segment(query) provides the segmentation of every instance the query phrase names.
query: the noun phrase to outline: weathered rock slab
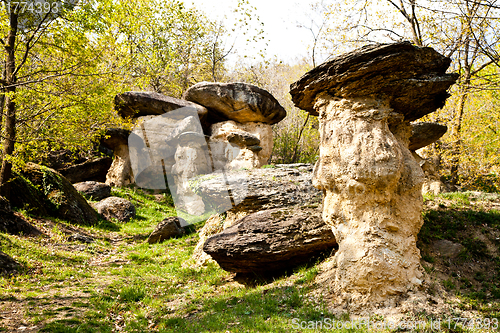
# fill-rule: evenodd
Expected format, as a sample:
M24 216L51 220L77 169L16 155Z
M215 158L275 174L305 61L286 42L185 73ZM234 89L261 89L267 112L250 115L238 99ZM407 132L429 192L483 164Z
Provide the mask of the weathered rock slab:
M429 145L435 142L441 138L447 131L447 126L436 123L426 122L422 122L418 123L412 124L412 134L410 138L409 149L411 152Z
M458 74L449 74L445 73L451 62L450 58L445 57L431 48L414 46L408 42L369 45L337 57L318 66L304 75L296 82L291 85L290 93L296 106L315 115L319 114L315 108L316 98L320 93L327 93L335 98L344 99L370 96L375 99L387 100L393 110L404 115L406 121L413 121L444 106L445 101L448 96L447 89L458 79Z
M231 272L245 273L260 272L272 272L291 268L306 262L316 255L326 250L332 249L336 244L335 238L330 228L322 221L320 209L290 208L280 208L253 213L236 222L235 225L207 239L203 247L204 251L208 254L224 269Z
M321 191L313 187L312 180L312 176L313 164L305 164L299 168L280 167L255 169L242 172L228 172L226 175L227 179L240 178L240 181L235 180L230 183L240 184L244 181L247 185L242 196L237 192L237 188L233 189L233 195L239 203L235 208L239 211L245 211L249 213L269 209L299 205L314 205L318 206L321 202L323 196ZM212 199L212 193L224 193L225 184L217 178L210 178L204 181L200 182L196 185L195 192L208 201Z
M180 236L184 234L184 229L182 226L183 224L186 225L186 223L182 218L178 217L168 217L159 223L155 228L153 232L149 236L147 241L149 244L160 243L171 238Z
M444 257L453 258L455 258L465 249L463 245L447 240L438 240L432 243L432 248Z
M118 114L123 118L134 118L151 115L161 115L165 113L185 107L191 108L196 110L201 122L205 118L208 112L206 108L198 104L185 100L178 99L155 92L135 91L129 91L115 96L115 108Z
M111 195L111 188L108 184L92 181L83 182L77 183L73 185L77 191L81 193L86 197L90 199L91 198L96 201L99 201L108 197Z
M107 220L112 222L114 218L120 222L127 222L131 219L136 216L136 210L134 205L128 200L122 198L116 197L109 197L103 200L102 200L94 205L98 213L103 216Z
M197 103L206 107L210 113L214 113L224 119L236 121L240 123L253 122L260 122L270 124L274 124L282 120L286 115L286 111L272 95L265 90L253 85L244 83L225 83L201 82L189 88L184 94L182 98Z
M193 257L198 264L204 264L211 258L202 249L207 238L232 226L240 219L254 212L278 208L288 208L296 205L314 207L320 207L324 193L312 186L312 164L297 164L295 165L282 165L270 168L255 169L236 173L228 173L227 177L231 184L245 184L243 193L239 193L239 186L232 186L232 195L235 200L236 206L226 212L223 216L219 214L211 216L199 232L200 239L193 253ZM214 193L224 193L225 188L220 181L214 178L198 183L196 191L205 201L216 202L218 198L214 198ZM232 179L238 177L242 179Z

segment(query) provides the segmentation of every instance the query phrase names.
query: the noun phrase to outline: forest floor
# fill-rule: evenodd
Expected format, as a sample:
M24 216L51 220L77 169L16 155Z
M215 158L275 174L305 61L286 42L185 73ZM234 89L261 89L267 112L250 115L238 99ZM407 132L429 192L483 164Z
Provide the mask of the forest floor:
M317 294L316 278L322 259L270 280L255 277L251 284L242 284L231 274L212 263L198 268L190 257L198 240L196 232L158 244L150 245L145 241L158 222L175 213L170 196L148 194L139 189L113 189L113 194L130 200L137 206L137 217L127 224L104 222L92 227L78 227L59 220L33 218L26 212L19 212L45 233L46 237L31 238L0 234L0 250L11 256L25 267L20 275L0 279L0 332L273 332L302 332L333 331L326 326L321 329L310 329L300 324L321 321L326 324L325 319L349 321L348 312L336 318L329 312L327 301ZM439 330L423 329L419 331L448 332L485 331L486 322L491 330L500 319L500 195L471 192L425 196L424 225L419 235L418 245L422 253L422 263L427 275L427 293L443 299L447 309L442 314L424 310L407 314L407 318L431 322L441 318L443 322ZM463 245L462 250L452 258L441 255L435 248L435 241L445 239ZM90 244L68 241L68 236L76 232L93 237L95 241ZM373 331L363 328L338 330L346 332L362 332ZM471 319L476 319L475 329L468 328ZM469 321L452 320L467 315ZM371 320L385 320L375 315Z

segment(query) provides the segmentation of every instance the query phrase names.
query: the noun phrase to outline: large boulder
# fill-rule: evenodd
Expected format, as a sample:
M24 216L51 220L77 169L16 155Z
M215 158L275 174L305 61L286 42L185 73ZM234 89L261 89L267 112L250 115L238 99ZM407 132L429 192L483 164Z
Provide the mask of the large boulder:
M39 216L52 216L57 215L57 208L46 196L42 191L38 188L28 179L21 174L15 172L11 184L11 192L10 205L14 208L23 209L29 213Z
M117 197L109 197L93 205L99 214L109 221L113 221L115 219L121 222L127 222L136 216L136 210L134 205L129 201L125 199Z
M417 47L408 42L369 45L335 58L318 66L304 75L296 82L291 85L290 93L296 106L315 115L320 114L315 106L317 96L322 93L326 93L338 99L350 99L369 96L387 101L389 107L395 111L404 115L406 121L413 121L442 107L449 95L446 90L459 78L457 73L445 73L450 64L451 60L428 47Z
M336 244L335 238L330 228L322 221L320 209L294 208L278 208L254 213L243 218L231 227L207 239L203 247L204 251L208 254L226 271L241 273L265 273L292 268L309 261L323 251L332 249Z
M99 201L108 197L111 195L111 188L108 184L92 181L83 182L77 183L73 185L77 191L81 193L86 197L95 201Z
M214 113L224 120L232 120L240 123L255 122L259 122L269 124L274 124L282 120L286 115L286 111L272 95L265 90L253 85L244 83L228 83L200 82L191 87L184 93L183 98L189 101L197 103L206 107L210 113Z
M274 167L227 173L226 178L229 182L232 196L235 206L223 214L215 214L206 221L204 226L199 232L199 241L193 253L193 257L199 265L204 264L210 260L210 256L203 252L203 246L207 238L220 232L232 226L240 219L252 213L268 209L291 207L296 205L317 207L321 204L323 193L312 186L312 164L295 164L293 165L282 165ZM227 201L227 197L221 197L221 193L227 193L226 181L221 181L220 176L210 177L197 183L194 190L205 202L214 203Z
M348 310L368 309L420 288L423 282L423 270L420 264L420 252L416 246L417 235L422 225L423 200L421 192L425 174L408 148L412 131L411 122L443 106L448 95L447 90L458 78L458 74L445 74L451 60L432 49L413 46L409 43L371 45L337 57L315 68L291 86L292 99L297 106L320 116L320 156L314 168L313 185L324 192L323 219L331 227L339 246L329 268L323 271L318 278L325 286L336 307L344 307Z
M170 174L176 161L175 156L179 146L188 146L190 137L189 133L194 133L198 139L193 139L196 141L201 138L201 143L197 146L206 146L205 137L198 118L194 112L172 111L160 116L145 116L138 118L142 126L136 126L128 140L132 169L136 183L142 187L154 189L166 189L164 173Z
M92 225L98 221L98 216L94 209L90 206L83 196L79 193L67 179L58 172L52 169L32 163L28 163L21 174L34 185L42 189L47 198L55 208L55 216L73 223L83 225Z

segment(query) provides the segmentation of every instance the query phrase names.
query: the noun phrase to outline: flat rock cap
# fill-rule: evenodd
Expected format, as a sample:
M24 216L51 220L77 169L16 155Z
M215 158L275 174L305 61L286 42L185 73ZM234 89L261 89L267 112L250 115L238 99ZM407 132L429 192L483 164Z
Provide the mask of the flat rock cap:
M421 122L419 123L412 124L412 134L410 138L409 150L414 151L429 145L435 142L443 136L447 131L447 126L436 123L428 122Z
M175 98L154 92L140 91L130 91L122 93L116 95L114 101L115 109L121 118L137 118L142 116L155 115L161 115L171 111L185 107L189 107L196 110L201 121L206 117L208 110L204 107L192 102Z
M212 113L226 120L233 120L241 123L254 122L260 122L270 124L274 124L282 120L286 115L286 111L272 95L267 91L254 85L239 82L231 83L201 82L191 87L184 93L183 98L204 106Z
M339 98L368 97L384 99L389 101L391 108L404 115L406 120L413 121L442 107L449 96L447 89L458 79L458 74L454 73L449 74L445 73L451 62L450 58L443 56L430 47L417 47L408 42L369 45L337 57L320 65L304 75L297 81L291 85L290 93L296 106L314 115L318 115L317 111L313 109L316 97L319 93L324 92Z

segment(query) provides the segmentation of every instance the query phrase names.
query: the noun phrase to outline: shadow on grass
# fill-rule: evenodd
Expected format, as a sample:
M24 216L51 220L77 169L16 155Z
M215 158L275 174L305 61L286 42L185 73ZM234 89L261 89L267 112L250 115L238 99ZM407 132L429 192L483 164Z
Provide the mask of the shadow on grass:
M205 300L200 308L183 315L175 315L167 319L160 319L158 325L161 332L173 332L178 331L189 332L293 332L300 328L300 323L305 323L306 327L311 322L316 323L314 329L308 330L303 327L296 332L327 332L332 330L325 327L321 330L319 324L325 319L336 320L333 316L329 314L324 306L319 305L323 302L313 303L306 297L306 288L302 289L296 286L281 286L273 288L248 292L241 296L228 296ZM367 330L357 330L357 332L364 332Z
M265 285L273 282L276 280L283 278L288 277L294 274L299 270L306 270L315 267L319 263L332 256L333 256L338 249L338 245L333 248L328 250L326 250L316 255L312 255L309 261L288 269L283 270L279 270L268 272L237 273L234 278L234 280L248 287L253 287Z
M101 218L93 227L94 227L97 229L104 231L120 231L121 227L117 224L106 220Z
M478 211L470 209L458 209L437 210L429 210L423 214L424 223L418 236L419 240L428 245L433 239L447 239L453 241L457 241L460 237L459 233L473 226L486 226L500 229L500 212L493 210L488 212L484 211Z

